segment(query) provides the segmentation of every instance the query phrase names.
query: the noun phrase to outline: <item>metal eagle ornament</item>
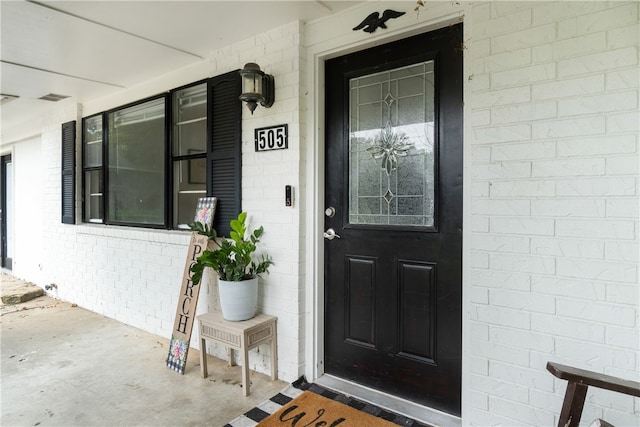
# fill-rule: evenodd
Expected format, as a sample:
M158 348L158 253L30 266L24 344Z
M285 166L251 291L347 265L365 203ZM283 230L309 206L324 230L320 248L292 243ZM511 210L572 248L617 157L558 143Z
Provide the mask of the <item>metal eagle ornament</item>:
M369 15L357 26L353 28L353 31L357 31L362 29L364 32L372 33L376 31L376 29L380 28L387 29L386 22L390 19L394 19L399 17L405 14L405 12L400 12L388 9L383 12L382 16L381 18L379 12L374 12Z

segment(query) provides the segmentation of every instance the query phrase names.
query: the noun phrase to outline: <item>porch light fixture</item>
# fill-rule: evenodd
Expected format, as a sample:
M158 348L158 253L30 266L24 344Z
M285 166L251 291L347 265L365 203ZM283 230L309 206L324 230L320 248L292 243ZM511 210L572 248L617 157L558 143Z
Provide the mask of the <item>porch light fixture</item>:
M274 77L261 71L259 65L255 63L247 63L240 72L242 80L242 93L239 98L244 102L245 101L252 115L258 103L264 107L268 108L272 106L274 101Z

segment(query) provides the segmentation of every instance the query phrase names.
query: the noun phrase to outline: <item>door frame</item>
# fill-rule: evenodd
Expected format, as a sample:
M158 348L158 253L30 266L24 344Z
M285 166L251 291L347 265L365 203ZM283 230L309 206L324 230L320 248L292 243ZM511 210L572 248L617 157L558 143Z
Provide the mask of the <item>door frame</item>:
M367 396L376 396L386 402L389 397L411 413L411 408L406 409L407 401L372 390L364 390L360 387L348 390L353 384L324 374L324 239L322 234L324 230L325 154L325 136L324 97L325 83L324 64L326 60L445 27L449 25L463 22L464 10L460 9L457 13L443 17L428 19L408 27L363 37L349 29L350 33L327 42L310 43L307 52L308 71L307 76L307 86L310 95L307 100L308 121L306 129L307 141L305 177L306 181L305 228L306 271L305 286L305 328L302 332L305 345L305 359L304 372L306 379L352 392L364 391ZM470 202L468 165L470 160L467 138L469 134L469 108L466 103L463 109L463 219L462 278L462 374L461 419L433 409L434 416L445 415L449 424L459 424L470 416L469 387L470 360L464 353L470 342L470 321L469 317L470 295L468 281L470 266L470 213L467 208ZM360 16L366 11L371 12L372 5L364 5L361 9L354 11L354 16ZM464 61L463 51L463 76L471 76L471 65ZM468 40L468 28L463 24L463 40ZM468 80L464 77L463 100L467 91ZM414 403L417 411L431 410Z

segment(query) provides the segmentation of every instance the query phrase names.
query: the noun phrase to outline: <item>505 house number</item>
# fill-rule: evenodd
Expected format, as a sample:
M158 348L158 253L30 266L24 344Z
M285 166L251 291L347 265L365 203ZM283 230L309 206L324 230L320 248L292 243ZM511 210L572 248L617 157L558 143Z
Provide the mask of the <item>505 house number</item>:
M255 152L283 149L288 149L288 125L286 124L279 125L255 129Z

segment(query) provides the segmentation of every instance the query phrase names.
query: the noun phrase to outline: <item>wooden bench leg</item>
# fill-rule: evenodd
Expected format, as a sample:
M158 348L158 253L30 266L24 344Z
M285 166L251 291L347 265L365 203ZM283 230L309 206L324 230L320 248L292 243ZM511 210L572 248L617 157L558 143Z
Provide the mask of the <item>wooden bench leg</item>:
M559 420L558 427L578 427L580 421L585 400L588 386L570 381L567 385L567 387Z
M249 366L248 350L245 346L242 350L242 372L243 394L245 396L249 396L250 392Z
M278 377L277 366L277 346L276 337L273 337L271 341L271 380L276 380Z
M201 368L201 372L202 378L207 378L208 374L207 363L206 342L206 339L201 339L200 360Z
M235 366L235 364L233 360L234 351L233 348L229 347L227 347L227 354L228 366L230 367Z

